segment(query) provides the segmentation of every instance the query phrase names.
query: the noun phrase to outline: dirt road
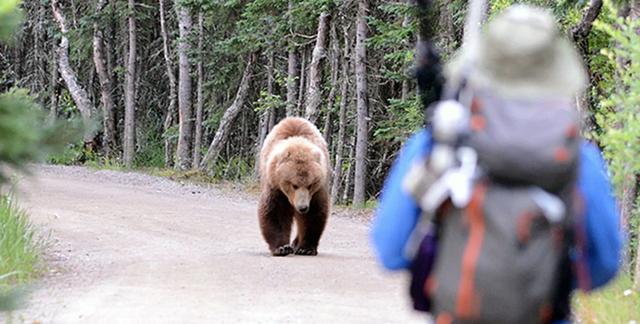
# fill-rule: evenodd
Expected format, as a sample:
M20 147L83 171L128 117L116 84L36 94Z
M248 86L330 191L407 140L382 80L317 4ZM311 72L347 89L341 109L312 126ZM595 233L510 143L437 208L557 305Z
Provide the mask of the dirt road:
M425 323L425 318L411 312L405 293L405 278L381 272L368 245L368 223L339 216L332 216L316 257L293 256L278 258L270 257L259 232L254 199L242 194L181 184L164 179L133 173L88 170L83 168L44 166L37 168L35 178L22 180L20 204L27 209L42 232L50 232L48 255L50 269L31 299L28 307L14 316L18 321L48 323L412 323Z

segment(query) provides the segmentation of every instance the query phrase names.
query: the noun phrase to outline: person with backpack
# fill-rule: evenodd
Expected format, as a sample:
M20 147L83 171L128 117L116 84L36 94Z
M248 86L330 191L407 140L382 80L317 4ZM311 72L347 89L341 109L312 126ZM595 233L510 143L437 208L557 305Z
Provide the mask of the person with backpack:
M455 97L435 103L431 124L411 137L403 147L386 180L375 216L371 233L372 243L382 265L389 270L409 269L412 275L411 292L415 309L430 312L438 323L548 323L568 320L571 316L570 295L575 288L589 291L603 286L616 276L620 261L621 239L618 212L604 161L597 147L580 138L578 113L575 104L576 95L585 87L586 75L577 52L558 30L553 16L544 9L523 5L515 5L507 9L490 22L480 35L472 53L467 47L445 68L448 85L455 85Z

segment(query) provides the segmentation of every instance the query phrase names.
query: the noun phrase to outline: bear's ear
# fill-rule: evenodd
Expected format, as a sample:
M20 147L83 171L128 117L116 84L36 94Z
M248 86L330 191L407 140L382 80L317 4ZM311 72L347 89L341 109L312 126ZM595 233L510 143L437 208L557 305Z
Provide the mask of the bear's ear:
M278 164L280 164L290 159L291 153L289 150L285 150L285 151L280 152L278 156Z
M272 164L279 165L285 161L290 157L290 151L286 149L286 146L282 145L277 145L271 153L269 159L269 164L274 163Z
M323 155L322 151L318 149L314 149L312 155L315 162L322 165L323 163Z

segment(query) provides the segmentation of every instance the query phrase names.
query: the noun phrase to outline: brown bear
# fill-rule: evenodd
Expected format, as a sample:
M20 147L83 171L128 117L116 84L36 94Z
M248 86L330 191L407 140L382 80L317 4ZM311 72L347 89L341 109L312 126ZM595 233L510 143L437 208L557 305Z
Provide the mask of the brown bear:
M277 124L266 138L261 150L259 163L260 167L261 194L258 212L261 232L273 256L285 256L292 253L300 255L317 255L318 244L328 218L330 206L329 191L329 156L326 142L317 128L310 122L302 118L289 117L284 119ZM295 220L297 228L297 236L290 245L292 225Z

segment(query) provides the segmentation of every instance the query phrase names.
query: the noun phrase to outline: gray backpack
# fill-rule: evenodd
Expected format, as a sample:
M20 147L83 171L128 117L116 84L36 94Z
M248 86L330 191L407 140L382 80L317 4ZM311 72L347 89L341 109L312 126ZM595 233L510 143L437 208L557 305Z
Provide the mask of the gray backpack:
M436 224L437 249L422 289L429 302L429 310L440 323L544 323L567 315L571 284L568 251L572 239L573 215L572 200L577 173L580 142L577 111L570 101L538 100L509 100L485 93L475 94L471 109L470 132L461 145L471 147L477 154L477 165L482 172L474 178L470 201L466 206L458 208L448 200L441 205L431 222ZM413 194L419 202L430 188L418 186L414 180ZM423 167L423 178L430 178L429 170Z

